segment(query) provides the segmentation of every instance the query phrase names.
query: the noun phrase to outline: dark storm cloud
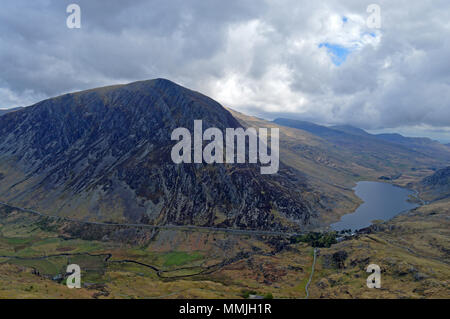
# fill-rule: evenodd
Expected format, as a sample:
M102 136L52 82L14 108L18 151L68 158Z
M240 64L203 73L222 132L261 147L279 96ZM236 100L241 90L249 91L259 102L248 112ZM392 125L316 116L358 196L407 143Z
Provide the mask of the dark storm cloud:
M82 28L78 30L67 28L65 22L67 17L66 6L71 3L70 1L10 1L5 4L0 14L1 49L0 57L3 68L0 81L2 85L18 95L28 89L50 96L69 90L94 86L122 80L132 80L163 75L177 78L190 65L193 61L208 59L223 46L224 33L228 24L252 16L252 8L243 1L232 1L227 3L207 1L133 1L131 5L124 5L124 1L77 1L82 13Z
M195 0L151 1L75 1L39 0L35 1L3 1L0 16L0 107L27 105L44 98L71 91L105 85L159 77L165 77L212 96L227 106L269 118L281 115L306 119L324 123L348 123L371 129L424 126L439 128L445 134L450 126L450 43L444 40L450 37L450 3L446 1L377 1L381 8L382 28L375 30L366 27L366 4L356 0L319 2L291 0L267 1L217 1ZM67 29L66 24L66 6L72 2L81 6L82 29ZM330 48L339 48L346 54L338 66Z

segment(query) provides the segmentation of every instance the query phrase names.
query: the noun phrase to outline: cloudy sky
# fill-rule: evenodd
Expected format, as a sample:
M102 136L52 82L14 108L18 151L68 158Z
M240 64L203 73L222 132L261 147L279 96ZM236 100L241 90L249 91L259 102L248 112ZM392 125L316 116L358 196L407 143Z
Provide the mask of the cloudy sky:
M224 105L246 113L270 119L281 116L309 120L325 124L352 124L369 130L402 132L407 135L426 135L450 143L450 2L446 0L399 0L379 1L343 0L339 1L261 0L208 0L122 1L3 0L0 15L0 108L29 105L46 98L68 92L106 85L163 77L211 96ZM81 29L68 29L66 8L73 2L81 7ZM373 21L366 9L371 3L380 6L381 28L374 28Z

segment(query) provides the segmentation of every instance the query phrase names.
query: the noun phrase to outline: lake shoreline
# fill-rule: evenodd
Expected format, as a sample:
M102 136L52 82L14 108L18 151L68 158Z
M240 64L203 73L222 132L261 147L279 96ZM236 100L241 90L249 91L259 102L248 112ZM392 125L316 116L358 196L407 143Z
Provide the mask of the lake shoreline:
M401 186L389 183L377 181L359 181L353 189L354 193L362 202L354 211L341 216L340 220L329 225L329 228L335 231L339 231L351 229L353 232L373 225L373 221L388 221L396 216L407 212L424 204L424 203L418 196L418 192ZM420 202L420 203L411 200L411 195Z

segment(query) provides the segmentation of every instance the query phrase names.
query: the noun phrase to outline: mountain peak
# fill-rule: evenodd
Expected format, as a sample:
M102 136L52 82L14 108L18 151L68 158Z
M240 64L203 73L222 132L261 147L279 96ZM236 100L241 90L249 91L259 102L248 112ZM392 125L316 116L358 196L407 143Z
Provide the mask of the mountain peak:
M138 87L150 87L167 88L172 87L174 88L187 89L176 83L170 80L163 78L156 78L154 79L142 80L133 82L126 84L125 84L121 87L131 87L129 88Z

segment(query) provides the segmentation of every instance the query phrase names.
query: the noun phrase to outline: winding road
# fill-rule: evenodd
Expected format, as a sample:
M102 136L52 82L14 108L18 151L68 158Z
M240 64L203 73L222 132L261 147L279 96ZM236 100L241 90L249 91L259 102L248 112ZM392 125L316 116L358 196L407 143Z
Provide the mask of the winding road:
M193 230L202 230L220 232L230 233L238 235L263 236L276 236L289 237L303 234L304 233L292 232L271 231L255 230L237 229L229 228L211 227L203 226L181 225L160 225L138 224L114 223L97 222L89 221L85 221L54 215L45 214L34 210L15 206L4 202L0 201L0 205L6 206L26 213L30 213L44 217L58 219L85 224L107 226L120 226L129 227L148 228L155 229L180 230L184 231Z

